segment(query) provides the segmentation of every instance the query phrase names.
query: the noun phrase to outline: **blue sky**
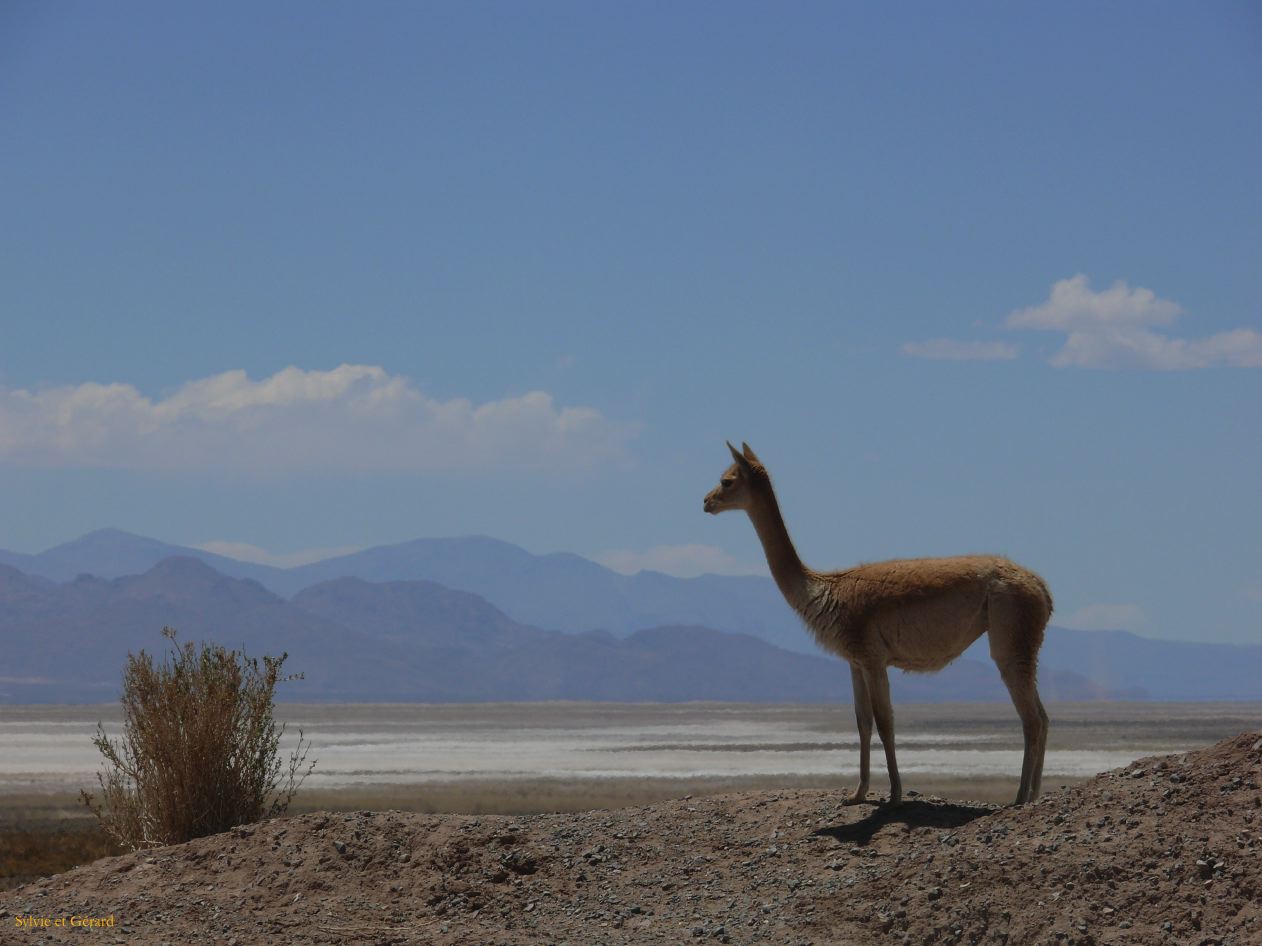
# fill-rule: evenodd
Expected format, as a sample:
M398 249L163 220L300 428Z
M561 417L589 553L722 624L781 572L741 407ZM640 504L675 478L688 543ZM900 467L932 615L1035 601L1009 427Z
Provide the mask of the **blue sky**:
M703 516L700 501L727 462L723 439L748 440L770 467L803 558L821 569L887 557L995 550L1040 570L1054 589L1060 622L1175 638L1262 642L1262 121L1262 14L1254 4L346 4L9 3L0 6L0 208L0 547L33 552L103 526L280 561L423 536L490 534L538 551L571 550L625 569L757 571L762 558L748 521Z

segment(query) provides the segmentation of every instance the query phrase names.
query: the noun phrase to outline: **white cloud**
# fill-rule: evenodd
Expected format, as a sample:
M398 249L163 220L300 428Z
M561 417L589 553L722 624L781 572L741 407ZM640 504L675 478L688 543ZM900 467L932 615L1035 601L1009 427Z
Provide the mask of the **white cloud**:
M960 341L946 338L939 338L918 342L910 342L903 345L901 349L903 354L913 357L936 360L953 360L957 361L980 360L1011 360L1018 356L1018 348L1014 345L1003 342Z
M1197 339L1174 338L1153 330L1154 326L1168 326L1184 313L1177 303L1159 298L1153 291L1142 287L1130 288L1123 280L1098 293L1090 288L1087 277L1081 274L1055 283L1046 303L1012 312L1004 323L1011 328L1058 331L1066 334L1065 346L1048 361L1054 366L1100 368L1134 367L1161 370L1188 370L1213 366L1262 367L1262 334L1246 327Z
M1084 630L1138 630L1145 625L1146 619L1141 609L1133 604L1096 603L1082 607L1065 617L1056 619L1055 623L1068 628Z
M0 462L45 466L82 466L140 470L206 470L263 474L287 471L415 472L503 467L518 469L565 469L588 466L619 456L632 431L587 407L558 407L548 393L537 391L476 405L465 399L439 401L426 396L407 379L375 366L343 365L327 372L289 367L257 382L238 369L187 383L165 398L152 400L130 385L88 383L33 391L0 387Z
M1076 329L1092 330L1103 325L1123 326L1130 325L1163 325L1172 323L1183 311L1178 304L1158 298L1152 291L1141 287L1130 289L1124 281L1118 281L1110 288L1098 293L1091 290L1086 275L1080 274L1053 284L1047 303L1016 311L1009 315L1006 324L1011 327L1070 331Z
M685 578L705 574L728 575L767 575L765 567L753 566L740 562L719 547L701 544L681 545L661 545L642 551L624 549L610 550L596 555L595 560L611 570L628 575L648 570Z
M241 561L283 568L296 567L331 558L351 554L362 549L358 546L349 546L325 548L313 548L284 553L274 553L260 547L246 543L215 540L192 546L198 549Z

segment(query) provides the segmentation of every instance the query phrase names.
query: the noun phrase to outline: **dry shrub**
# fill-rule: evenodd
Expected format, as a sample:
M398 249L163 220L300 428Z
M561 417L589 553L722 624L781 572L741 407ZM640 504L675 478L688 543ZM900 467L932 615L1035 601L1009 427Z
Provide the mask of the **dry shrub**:
M316 762L302 771L308 749L299 730L299 743L285 765L277 750L284 726L277 727L273 714L273 692L287 654L257 660L215 644L175 643L176 631L165 627L162 634L174 643L174 652L159 666L147 652L129 656L123 679L124 738L111 741L100 724L93 740L109 765L97 775L102 795L101 805L86 791L81 798L98 817L107 833L131 850L178 843L283 813Z

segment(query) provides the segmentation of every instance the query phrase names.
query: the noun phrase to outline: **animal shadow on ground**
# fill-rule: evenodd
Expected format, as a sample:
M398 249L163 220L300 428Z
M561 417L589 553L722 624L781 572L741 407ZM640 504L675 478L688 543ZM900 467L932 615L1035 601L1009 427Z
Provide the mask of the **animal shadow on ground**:
M830 837L845 845L865 845L886 826L893 824L902 824L904 833L919 828L951 829L959 827L976 819L994 814L996 809L988 807L907 800L896 806L881 805L864 818L856 822L822 828L814 832L815 836Z

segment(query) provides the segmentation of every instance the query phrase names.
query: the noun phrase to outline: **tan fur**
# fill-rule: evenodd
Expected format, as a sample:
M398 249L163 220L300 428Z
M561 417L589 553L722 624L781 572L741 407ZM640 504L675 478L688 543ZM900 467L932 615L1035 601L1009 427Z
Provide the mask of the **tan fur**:
M802 565L785 527L767 471L747 444L740 453L729 445L734 461L703 503L707 513L744 509L756 528L776 584L822 646L850 662L860 740L860 783L850 803L862 802L868 792L871 729L875 722L885 751L891 784L891 804L900 801L901 787L895 758L892 708L889 701L888 666L925 673L942 669L984 633L989 634L990 650L1022 720L1025 748L1017 805L1035 799L1039 794L1048 723L1036 686L1037 657L1053 605L1047 586L1038 575L1000 556L984 555L891 560L824 574Z

